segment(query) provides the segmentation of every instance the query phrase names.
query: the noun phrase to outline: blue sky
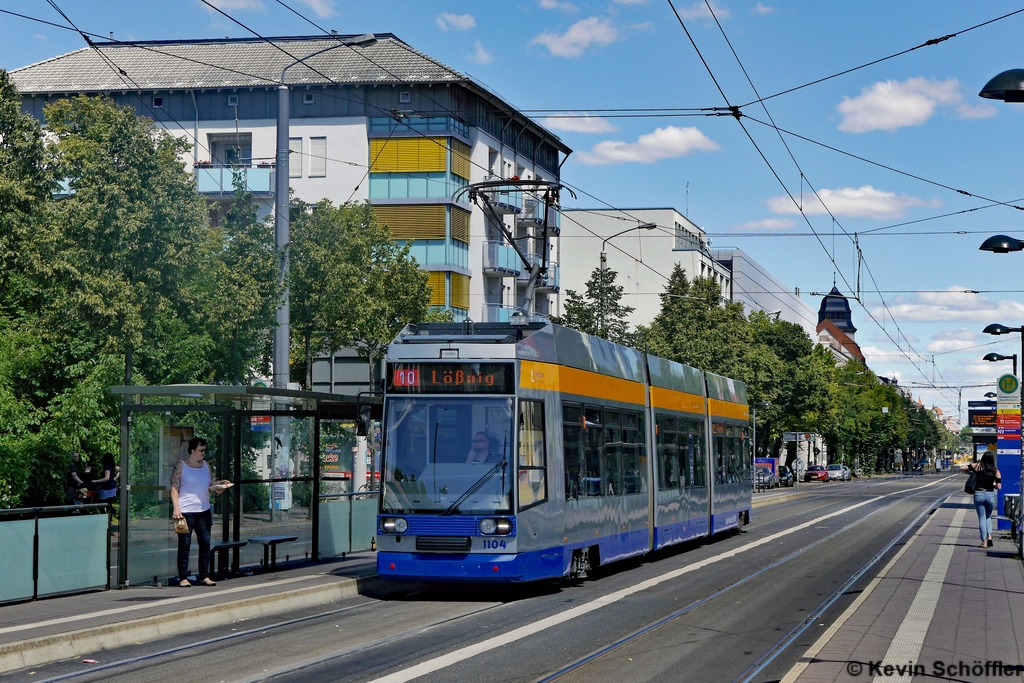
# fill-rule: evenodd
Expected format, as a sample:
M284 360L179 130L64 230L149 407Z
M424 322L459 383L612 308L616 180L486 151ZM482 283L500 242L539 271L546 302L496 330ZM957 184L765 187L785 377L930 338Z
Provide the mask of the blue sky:
M956 412L957 389L922 389L912 383L965 385L990 383L1010 365L982 362L985 352L1020 353L1018 335L994 338L980 334L986 324L1024 325L1023 254L993 255L976 249L987 235L1003 232L1024 238L1024 213L1002 206L891 228L895 224L986 206L981 197L1024 205L1024 106L979 99L976 92L997 72L1024 66L1018 46L1024 29L1024 12L961 34L962 30L1024 7L1024 2L760 2L721 0L711 4L758 93L767 96L954 33L956 37L765 102L777 126L881 164L977 195L973 198L787 136L788 152L774 130L748 119L744 123L768 164L732 116L585 116L546 120L575 151L563 169L563 179L599 199L582 196L576 206L686 206L689 183L689 218L712 234L715 246L739 246L768 268L780 281L805 293L829 291L834 277L847 294L857 282L852 234L857 232L867 268L862 270L862 301L884 329L854 303L857 337L876 373L897 375L930 405ZM320 25L341 33L392 32L419 50L486 83L519 108L572 114L597 109L722 107L725 103L666 0L511 0L507 2L345 2L341 0L285 0ZM82 29L121 40L248 36L247 32L196 0L168 3L62 0L57 3ZM746 104L757 99L703 2L676 0L674 4L730 103ZM0 16L0 67L14 68L82 47L76 34L9 16ZM273 0L217 0L215 4L263 35L310 35L318 31ZM43 1L0 1L0 8L60 23L62 19ZM810 232L774 174L795 194L821 243ZM742 107L747 116L767 122L765 110L755 104ZM809 188L815 189L838 220L836 228ZM963 400L979 398L988 388L964 388Z

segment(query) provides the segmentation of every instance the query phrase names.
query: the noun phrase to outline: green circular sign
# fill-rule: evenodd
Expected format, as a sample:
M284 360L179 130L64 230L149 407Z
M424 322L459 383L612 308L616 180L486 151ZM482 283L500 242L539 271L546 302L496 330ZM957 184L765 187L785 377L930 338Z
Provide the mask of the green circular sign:
M1004 375L999 379L998 384L1000 391L1006 394L1011 394L1016 393L1019 387L1019 381L1015 376L1007 374L1009 375Z

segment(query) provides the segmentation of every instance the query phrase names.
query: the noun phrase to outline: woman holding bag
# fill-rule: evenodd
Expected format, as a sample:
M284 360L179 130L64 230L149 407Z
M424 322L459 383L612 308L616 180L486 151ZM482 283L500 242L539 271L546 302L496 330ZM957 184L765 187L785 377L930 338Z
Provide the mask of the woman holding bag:
M995 461L991 452L987 451L978 462L963 466L961 470L972 473L964 490L973 488L974 502L979 518L979 528L981 536L981 547L992 547L993 543L991 535L992 527L991 518L996 505L996 495L995 491L1001 489L1001 474L995 465Z
M180 587L191 587L189 580L189 555L193 530L196 535L199 547L198 568L198 583L207 587L217 585L209 576L212 517L210 493L220 494L226 487L224 482L213 483L209 466L205 459L207 443L205 439L195 437L189 441L187 457L177 463L172 473L171 484L172 518L176 521L183 519L187 522L187 532L178 534L177 564Z

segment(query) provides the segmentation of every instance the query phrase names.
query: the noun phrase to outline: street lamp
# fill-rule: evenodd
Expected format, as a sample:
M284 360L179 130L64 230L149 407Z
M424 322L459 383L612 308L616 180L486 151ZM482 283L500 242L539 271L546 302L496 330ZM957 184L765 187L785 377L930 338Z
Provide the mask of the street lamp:
M600 278L601 290L600 288L598 331L599 335L603 335L605 330L605 309L604 304L605 280L605 276L607 269L607 259L605 249L607 242L614 238L632 231L654 229L658 227L655 223L649 222L645 222L619 232L603 239L600 254Z
M998 362L1008 360L1012 360L1013 364L1013 373L1015 377L1017 373L1017 361L1018 357L1017 354L1012 354L1008 356L999 354L993 352L985 355L982 360L993 362Z
M366 47L378 41L373 34L366 34L347 39L338 38L336 43L294 61L282 68L278 90L276 174L275 191L275 248L279 261L279 283L282 287L280 304L275 313L275 327L273 341L273 387L286 389L290 378L289 362L290 358L290 306L287 279L289 271L290 214L289 179L290 90L285 81L286 72L291 68L315 56L340 47Z

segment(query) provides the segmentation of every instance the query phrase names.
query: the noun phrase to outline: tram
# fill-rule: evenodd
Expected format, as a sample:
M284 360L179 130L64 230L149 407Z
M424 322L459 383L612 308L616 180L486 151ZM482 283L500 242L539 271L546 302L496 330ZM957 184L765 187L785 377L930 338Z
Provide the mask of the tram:
M387 351L381 462L382 483L377 524L377 575L410 580L523 582L584 576L596 567L749 523L752 490L746 388L742 382L702 371L553 324L432 323L407 326Z

